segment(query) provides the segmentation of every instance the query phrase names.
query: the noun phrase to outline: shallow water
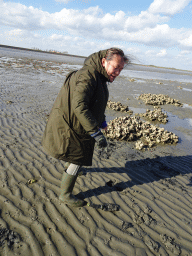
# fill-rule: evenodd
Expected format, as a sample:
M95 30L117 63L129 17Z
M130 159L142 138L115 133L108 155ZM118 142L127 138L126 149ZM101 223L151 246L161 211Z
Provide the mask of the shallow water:
M188 83L187 82L191 83L192 81L192 73L191 71L191 75L188 74L184 74L179 72L174 74L166 72L167 73L161 72L148 72L144 71L126 70L126 69L121 72L121 76L123 76L133 78L150 79L168 80L175 81L184 82Z
M4 56L8 57L21 58L25 58L41 60L45 61L53 61L67 63L71 63L80 65L83 64L84 60L84 58L76 56L66 55L60 55L48 53L39 52L33 51L21 50L17 49L0 47L0 57L4 57Z
M187 104L183 104L183 108L187 108L192 109L192 106L191 106Z
M192 92L192 89L184 88L182 88L182 90L190 92Z

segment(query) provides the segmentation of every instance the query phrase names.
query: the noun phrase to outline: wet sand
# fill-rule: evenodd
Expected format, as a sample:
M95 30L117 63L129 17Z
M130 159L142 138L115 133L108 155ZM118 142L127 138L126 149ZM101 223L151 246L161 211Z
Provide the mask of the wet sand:
M147 106L136 98L142 93L166 94L184 103L184 107L178 107L171 105L165 105L161 106L168 114L169 121L166 125L158 124L179 136L179 142L175 145L159 145L149 150L139 151L135 149L135 142L109 142L109 152L94 151L93 166L85 168L83 175L79 176L74 190L75 194L83 195L86 201L97 204L108 203L114 203L120 205L120 210L115 212L108 212L94 209L90 207L74 208L62 204L58 199L60 191L60 182L64 168L64 162L56 160L45 153L41 145L41 140L49 112L68 72L77 66L60 65L61 63L39 60L31 60L23 57L8 59L0 57L1 86L0 93L1 97L0 132L0 255L29 255L96 256L103 255L107 256L179 255L192 255L192 108L192 83L154 79L140 79L136 77L134 82L130 82L129 78L121 76L113 83L109 85L110 97L111 101L119 101L133 110L133 114L143 112L147 109L153 110L153 106ZM107 109L106 113L108 121L114 118L126 114Z

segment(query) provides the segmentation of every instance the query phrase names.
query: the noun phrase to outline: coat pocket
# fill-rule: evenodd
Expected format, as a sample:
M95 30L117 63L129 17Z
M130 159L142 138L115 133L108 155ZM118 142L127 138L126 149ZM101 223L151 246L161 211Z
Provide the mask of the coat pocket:
M66 141L67 147L66 156L70 156L70 158L74 158L74 160L75 160L80 157L82 157L83 153L83 146L81 141L80 136L71 129L69 127L68 134L67 138L65 138L67 142Z
M85 134L87 135L83 135L82 138L83 140L82 145L84 157L84 161L88 164L86 165L91 165L92 161L93 154L95 142L95 139L90 136L91 135Z

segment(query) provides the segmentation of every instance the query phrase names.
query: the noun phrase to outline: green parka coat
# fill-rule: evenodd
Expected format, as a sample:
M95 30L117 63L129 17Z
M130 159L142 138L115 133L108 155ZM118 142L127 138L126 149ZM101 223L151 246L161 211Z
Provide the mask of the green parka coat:
M46 152L55 158L79 165L89 166L92 165L92 159L95 141L90 135L98 131L98 129L105 119L105 115L104 114L109 94L106 82L110 80L105 69L100 62L106 55L107 50L101 51L91 55L86 59L83 66L80 70L72 72L68 74L62 87L56 99L52 109L43 135L42 144Z

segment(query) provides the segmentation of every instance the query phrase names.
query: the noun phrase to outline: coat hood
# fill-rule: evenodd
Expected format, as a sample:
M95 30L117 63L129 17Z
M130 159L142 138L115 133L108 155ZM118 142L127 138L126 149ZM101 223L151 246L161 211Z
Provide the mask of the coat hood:
M107 51L108 50L101 50L101 51L94 53L87 57L84 62L84 66L91 66L95 69L105 77L106 81L109 81L109 77L105 69L102 65L101 60L102 62L102 58L105 58Z

